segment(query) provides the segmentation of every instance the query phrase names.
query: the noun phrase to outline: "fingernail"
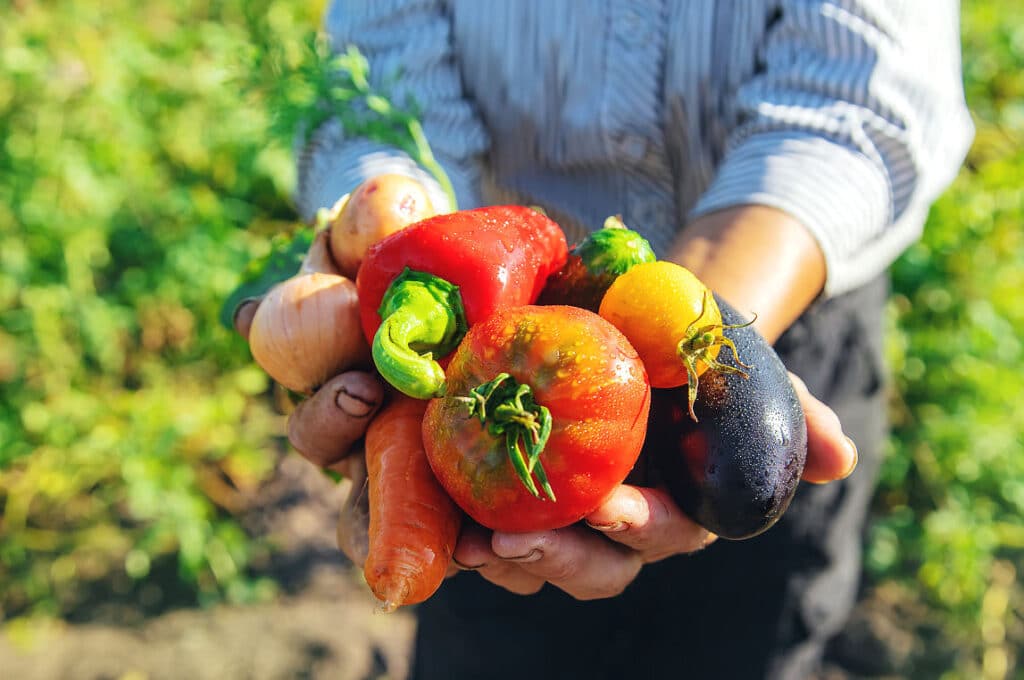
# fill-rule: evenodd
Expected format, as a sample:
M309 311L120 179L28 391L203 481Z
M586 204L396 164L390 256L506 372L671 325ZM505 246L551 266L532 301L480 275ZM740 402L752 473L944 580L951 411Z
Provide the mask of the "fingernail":
M250 304L259 302L261 297L255 296L242 299L236 306L233 313L233 317L237 320L238 315L244 308Z
M341 411L356 418L362 418L370 414L376 406L376 403L368 399L363 395L357 394L350 390L346 387L342 387L335 396L335 404Z
M233 312L232 319L232 324L237 331L244 336L247 336L252 323L253 313L248 316L240 326L240 319L241 313L251 305L255 305L259 302L260 298L256 297L251 297L243 300L238 303Z
M468 565L462 563L458 560L453 557L452 560L459 569L470 571L478 570L486 565L486 563L482 563L474 566Z
M852 462L850 467L841 478L844 479L851 475L857 467L858 461L858 453L856 445L852 439L849 436L845 437L848 447L852 453Z
M539 561L543 555L542 551L539 549L534 549L524 555L505 558L508 561L520 563L529 563Z
M611 533L620 532L626 530L629 526L626 522L618 521L608 523L606 524L599 524L587 522L587 525L593 529L605 533Z

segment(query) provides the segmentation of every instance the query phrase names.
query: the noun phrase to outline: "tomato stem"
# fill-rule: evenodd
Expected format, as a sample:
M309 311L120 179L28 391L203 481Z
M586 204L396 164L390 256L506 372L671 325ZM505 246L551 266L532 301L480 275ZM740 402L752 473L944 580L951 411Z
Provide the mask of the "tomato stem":
M507 373L502 373L470 391L470 396L457 398L469 406L469 417L477 417L493 437L504 437L507 453L512 466L521 481L534 497L540 498L538 484L546 497L552 501L557 500L539 458L550 436L553 422L549 409L535 402L531 386L519 383Z
M700 313L687 327L683 339L677 344L677 353L687 369L688 405L689 415L694 422L699 422L694 410L697 394L699 377L697 367L700 361L710 369L721 373L736 374L749 379L749 374L740 368L723 364L711 355L711 349L717 346L724 346L731 349L735 362L747 370L753 367L741 361L733 341L721 334L721 330L741 328L752 325L756 319L756 315L749 321L742 324L725 325L720 323L704 325L694 330L696 323L704 317L710 293L706 288L703 294Z
M375 364L384 379L401 392L414 398L427 399L438 395L444 384L444 371L433 357L444 357L455 348L465 334L467 326L458 287L445 280L430 274L406 268L390 285L383 298L379 310L382 322L373 340L372 355Z

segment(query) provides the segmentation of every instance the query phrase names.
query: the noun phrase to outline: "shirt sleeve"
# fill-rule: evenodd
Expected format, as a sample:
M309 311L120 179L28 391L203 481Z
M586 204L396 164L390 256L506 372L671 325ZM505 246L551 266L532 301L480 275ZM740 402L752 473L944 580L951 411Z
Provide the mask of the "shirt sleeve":
M451 180L460 209L479 205L480 156L488 146L487 134L464 95L452 48L451 25L438 0L333 0L323 23L333 49L341 53L351 45L357 47L369 62L371 84L387 93L395 105L416 109L435 157ZM304 219L311 219L319 208L330 206L364 180L381 173L397 173L416 178L426 186L435 208L442 212L452 208L437 182L404 151L372 140L347 135L338 120L330 120L313 133L309 142L298 154L296 205Z
M694 207L691 217L742 204L761 204L779 208L801 221L819 242L827 264L826 297L848 291L878 275L920 234L930 205L954 178L974 134L964 97L961 78L958 8L956 0L867 0L840 2L786 0L767 34L762 69L738 90L740 121L730 133L724 158L710 187Z

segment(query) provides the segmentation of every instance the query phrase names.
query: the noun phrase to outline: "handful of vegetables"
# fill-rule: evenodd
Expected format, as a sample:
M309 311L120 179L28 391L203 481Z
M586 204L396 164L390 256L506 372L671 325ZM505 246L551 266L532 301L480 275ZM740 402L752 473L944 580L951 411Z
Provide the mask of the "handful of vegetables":
M804 417L785 370L769 345L741 317L682 266L656 260L646 241L615 218L570 251L560 226L535 209L501 205L434 216L422 188L406 178L381 175L334 209L327 232L332 261L307 263L297 275L273 289L259 309L250 335L254 357L281 385L308 395L332 376L351 367L372 364L395 392L371 424L366 441L370 522L369 553L363 573L386 610L427 599L441 584L458 538L463 513L487 528L512 532L554 529L575 523L599 507L632 470L645 445L678 505L707 529L725 538L744 539L767 529L786 511L807 455ZM415 211L365 204L418 196Z

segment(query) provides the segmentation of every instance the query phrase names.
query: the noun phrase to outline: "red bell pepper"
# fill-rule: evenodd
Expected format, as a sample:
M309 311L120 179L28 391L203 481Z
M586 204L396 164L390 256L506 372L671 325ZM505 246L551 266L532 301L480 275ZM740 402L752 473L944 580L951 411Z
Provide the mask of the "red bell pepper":
M550 275L564 266L568 250L563 230L553 221L533 209L520 206L493 206L432 217L395 232L370 248L356 276L362 327L372 346L373 360L382 376L397 389L413 397L428 399L438 394L444 383L444 370L438 362L454 350L470 326L485 319L499 309L533 303Z

